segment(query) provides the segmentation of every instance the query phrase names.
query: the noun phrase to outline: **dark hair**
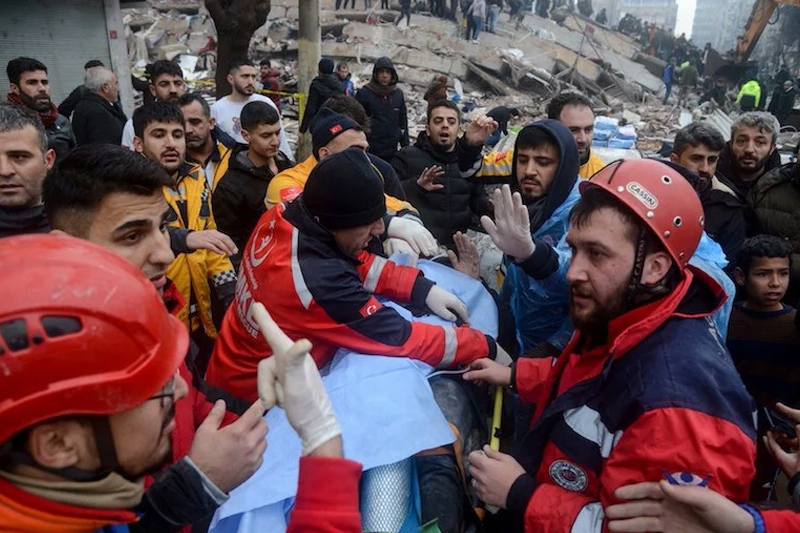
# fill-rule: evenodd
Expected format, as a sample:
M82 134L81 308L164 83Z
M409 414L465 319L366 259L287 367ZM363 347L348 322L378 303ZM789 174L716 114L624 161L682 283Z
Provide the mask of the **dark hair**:
M46 211L52 227L78 237L86 236L92 223L92 214L107 196L113 193L127 193L148 196L173 183L170 177L160 165L124 147L107 144L78 147L60 160L46 178L43 185L43 197Z
M84 68L86 70L93 67L105 67L104 63L102 61L94 59L95 60L89 60L89 61L85 63Z
M335 95L328 98L321 107L329 109L334 112L348 117L355 121L367 135L370 133L370 120L362 104L352 96L340 95Z
M268 59L262 59L259 64L260 66L264 66L271 67L271 61Z
M559 153L560 158L560 148L555 138L543 128L537 127L531 127L529 126L522 129L519 133L516 140L515 149L535 148L544 145L549 145L554 146Z
M571 210L569 218L570 225L581 228L586 226L592 214L604 208L611 208L618 213L626 224L627 229L626 236L633 245L637 243L640 235L644 232L646 253L664 250L663 246L649 227L629 208L611 194L598 187L590 187L583 190L579 199Z
M198 102L201 106L204 114L206 118L210 118L211 114L211 110L209 104L201 94L197 92L192 92L188 93L185 93L177 99L177 106L182 107L187 106L194 102Z
M242 129L249 131L258 126L263 124L270 125L278 124L280 118L277 112L273 107L266 103L261 101L253 101L244 106L240 114L240 122Z
M239 69L244 66L255 66L253 62L246 58L240 58L231 62L228 72L229 74L233 74Z
M167 60L158 60L151 64L147 69L147 73L151 84L155 84L156 80L161 76L165 74L173 76L177 76L183 79L183 73L181 67L175 62Z
M713 151L721 151L725 145L724 139L719 131L710 125L700 122L692 122L677 132L674 143L672 152L679 156L688 148L703 145Z
M591 101L585 96L581 94L573 92L564 92L551 99L547 106L546 113L547 111L548 118L558 120L564 107L569 106L583 106L587 107L594 112Z
M156 101L144 105L135 110L132 118L135 135L141 139L143 139L144 132L147 126L153 122L168 123L175 123L184 124L184 118L182 112L174 103Z
M48 138L44 127L38 114L33 112L26 107L16 105L9 103L0 103L0 133L4 133L8 132L21 130L27 126L31 126L36 130L39 142L39 146L43 154L48 150Z
M427 123L430 123L432 112L435 109L443 107L456 111L457 117L460 123L461 118L460 111L457 105L453 102L449 100L445 99L439 99L428 106L427 113Z
M6 70L8 79L11 84L19 85L20 81L21 75L26 72L45 71L47 74L47 68L43 63L36 59L27 57L19 57L9 61Z
M761 257L772 258L787 258L791 268L793 247L786 241L778 237L772 235L760 234L745 240L738 251L736 258L736 267L740 268L748 276L753 259Z

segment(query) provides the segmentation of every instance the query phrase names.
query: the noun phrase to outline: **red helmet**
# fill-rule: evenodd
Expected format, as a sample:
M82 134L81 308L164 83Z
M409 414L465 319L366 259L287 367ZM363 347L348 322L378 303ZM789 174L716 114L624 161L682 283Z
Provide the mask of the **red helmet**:
M659 161L648 159L615 161L594 174L591 179L580 184L581 193L591 186L597 186L610 193L628 207L652 230L674 260L683 269L696 250L703 232L704 220L704 211L698 195L691 185L681 174Z
M52 418L69 415L108 415L121 412L141 404L165 385L184 360L189 342L188 332L179 320L168 313L160 296L147 278L127 261L92 243L69 237L36 235L4 239L0 251L0 378L0 445L23 429Z

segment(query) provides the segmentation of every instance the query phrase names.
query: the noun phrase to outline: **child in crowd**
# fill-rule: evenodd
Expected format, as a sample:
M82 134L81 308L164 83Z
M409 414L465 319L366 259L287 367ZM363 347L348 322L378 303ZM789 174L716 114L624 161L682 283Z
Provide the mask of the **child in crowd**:
M763 435L770 427L763 410L772 408L777 401L796 408L800 403L800 337L794 323L797 310L781 302L787 291L790 277L792 246L784 240L770 235L758 235L745 241L737 256L737 265L733 272L735 281L745 294L745 299L736 303L731 315L727 343L730 353L744 383L759 408L759 434ZM776 469L759 438L756 476L752 487L751 500L767 497L763 487L774 479Z

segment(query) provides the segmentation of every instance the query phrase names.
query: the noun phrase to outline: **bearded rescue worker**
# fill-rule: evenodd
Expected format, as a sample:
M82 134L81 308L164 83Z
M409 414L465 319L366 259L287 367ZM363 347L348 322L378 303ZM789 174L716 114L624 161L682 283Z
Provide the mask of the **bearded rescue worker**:
M329 362L337 349L346 348L360 353L412 357L438 367L449 367L496 354L496 341L469 327L439 326L408 322L392 309L381 304L375 297L380 295L430 310L448 321L467 320L467 310L462 302L424 277L418 269L398 265L364 250L374 238L383 236L396 219L387 217L382 181L362 149L350 148L321 161L311 174L302 195L293 202L276 206L264 215L252 235L243 254L240 280L235 300L225 317L207 373L208 382L247 400L256 397L256 371L259 361L270 355L269 346L259 336L253 318L252 303L261 301L278 323L292 339L306 336L315 344L311 354L320 368Z
M702 483L736 500L746 500L754 472L755 436L752 402L710 317L725 297L721 287L702 271L688 264L702 236L703 209L690 184L672 169L654 160L615 161L581 186L581 198L572 210L567 241L572 252L563 290L569 292L569 312L577 332L555 363L551 358L520 358L510 369L487 359L475 362L464 378L512 387L526 403L537 405L531 426L515 457L485 449L470 456L477 495L486 503L507 509L512 520L529 532L541 531L585 533L605 531L604 508L615 501L614 490L633 482L670 478L682 483ZM498 221L490 233L512 240L528 234L526 210L518 193L512 197L507 187L494 207Z

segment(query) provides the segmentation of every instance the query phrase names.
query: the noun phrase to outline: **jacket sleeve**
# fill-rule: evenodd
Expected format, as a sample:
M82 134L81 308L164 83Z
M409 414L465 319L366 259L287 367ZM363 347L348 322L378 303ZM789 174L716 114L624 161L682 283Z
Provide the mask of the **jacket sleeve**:
M239 236L239 223L241 216L243 205L243 199L225 180L226 175L221 178L211 198L214 219L217 229L221 232L233 238ZM245 243L236 242L237 246L241 248Z
M473 160L472 166L466 167L467 163L465 159L459 158L459 165L462 177L469 178L480 178L483 183L506 183L510 178L512 173L514 157L514 150L510 149L502 152L491 152L482 157L479 157Z
M373 112L372 107L370 104L370 99L368 95L368 90L365 88L360 88L356 93L355 97L358 102L361 103L368 117L373 117Z
M723 250L728 261L725 271L729 273L733 271L739 249L745 239L745 223L743 210L738 209L733 212L731 217L724 229L718 236L719 244Z
M361 519L360 515L358 489L361 472L361 464L346 459L315 457L301 457L297 495L286 533L361 533Z
M553 366L554 361L553 357L538 358L524 357L520 357L515 364L513 385L523 403L529 404L533 404L537 402L541 391L541 387L545 382Z
M415 268L397 266L387 260L370 254L371 258L362 253L361 258L365 260L357 273L338 259L322 261L299 261L300 269L303 286L295 285L299 293L309 294L313 303L308 308L319 322L315 329L315 336L324 339L327 343L361 353L408 357L421 360L433 366L446 367L467 363L479 358L496 356L496 342L479 331L464 326L446 325L442 326L408 321L392 308L383 306L374 295L381 294L401 302L412 302L418 308L425 308L425 299L433 284ZM296 319L306 321L311 318L304 316Z
M82 94L82 86L77 86L68 96L58 107L58 113L68 118L70 117L78 103L80 102Z
M82 146L87 144L87 132L86 119L84 114L78 111L78 105L72 118L72 126L74 135L78 146Z
M405 193L398 177L398 173L394 167L387 163L379 168L381 174L383 178L384 186L384 192L388 195L396 198L400 200L405 200Z
M399 120L399 124L401 131L400 144L401 148L409 145L409 140L408 121L407 110L404 96L401 91L401 103L399 113L400 113Z
M395 171L397 176L401 183L405 186L405 183L413 178L415 182L418 176L412 176L410 167L407 161L408 154L405 150L401 150L391 162L391 165Z
M601 533L606 530L604 508L618 502L613 495L616 488L637 482L663 480L666 474L691 474L695 483L708 478L708 487L735 501L746 501L750 482L754 476L755 442L733 423L698 411L679 407L662 407L646 412L625 430L614 434L598 431L596 425L577 428L585 438L598 440L604 460L599 482L600 494L599 501L581 493L571 492L555 484L537 484L528 474L521 476L512 487L507 504L511 512L525 510L525 532L547 531L554 533ZM524 499L526 491L530 496L526 503ZM576 419L573 423L580 425L581 421Z
M319 102L319 95L315 89L311 88L309 94L304 113L300 127L300 132L305 133L309 128L311 120L314 117L318 110Z
M762 510L761 514L765 524L766 533L780 533L792 531L797 531L800 527L800 514L792 510Z

